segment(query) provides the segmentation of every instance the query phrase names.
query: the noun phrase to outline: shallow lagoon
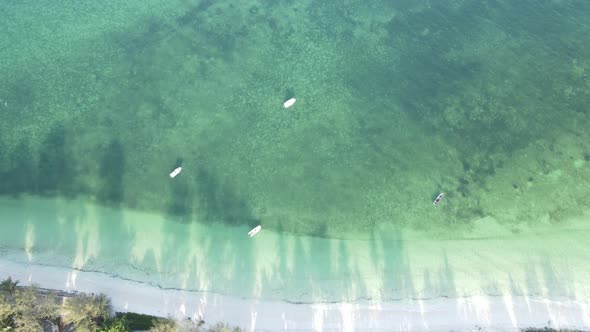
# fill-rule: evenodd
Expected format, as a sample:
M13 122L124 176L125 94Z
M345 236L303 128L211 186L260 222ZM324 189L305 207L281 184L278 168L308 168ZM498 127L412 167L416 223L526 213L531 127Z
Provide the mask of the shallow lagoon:
M342 240L277 233L271 230L264 230L253 238L247 237L248 228L222 225L184 224L172 222L159 215L133 211L107 209L80 201L28 199L23 200L3 199L0 203L3 221L2 244L2 258L15 262L53 266L96 272L121 279L136 281L165 289L179 289L234 296L238 298L283 301L294 303L369 302L379 303L411 299L418 300L480 296L523 296L532 298L569 299L586 300L590 295L588 284L590 250L587 245L589 231L587 219L571 220L565 225L548 227L538 226L515 235L505 231L495 220L488 218L477 221L468 235L457 235L443 239L432 239L422 233L391 228L372 233L369 239Z
M29 2L2 5L7 19L0 21L2 53L0 91L1 252L5 259L101 272L165 287L200 290L251 298L288 300L293 302L375 300L509 294L561 298L588 299L588 219L590 172L589 126L590 122L589 6L587 2L480 1L476 4L440 1L435 4L399 1L286 2L245 1L237 5L225 1L106 3L100 6L56 2L42 6ZM250 240L246 231L261 223L263 231ZM184 171L172 181L167 174L181 164ZM436 208L431 201L442 191L446 196ZM293 96L298 102L286 110L282 103Z

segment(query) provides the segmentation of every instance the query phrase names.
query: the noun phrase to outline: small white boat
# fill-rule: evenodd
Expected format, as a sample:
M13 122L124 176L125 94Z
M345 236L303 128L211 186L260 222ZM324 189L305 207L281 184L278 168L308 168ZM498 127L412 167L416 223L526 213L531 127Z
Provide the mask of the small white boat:
M292 106L296 101L296 99L294 98L292 98L288 100L283 103L284 108L288 108Z
M258 233L261 229L261 227L263 226L259 225L257 226L250 231L248 233L249 236L252 237Z
M178 167L175 169L169 174L170 178L174 178L175 177L182 171L182 167Z
M437 206L440 201L444 196L444 193L440 193L434 201L433 204L435 206Z

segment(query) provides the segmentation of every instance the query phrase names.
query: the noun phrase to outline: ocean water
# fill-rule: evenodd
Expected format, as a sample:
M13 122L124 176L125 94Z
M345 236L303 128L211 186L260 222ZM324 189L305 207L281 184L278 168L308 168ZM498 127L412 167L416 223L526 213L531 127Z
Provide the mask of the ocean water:
M406 1L308 1L144 0L86 2L2 1L0 46L0 256L18 262L53 265L110 274L162 287L208 291L250 298L274 298L293 302L375 300L508 294L589 299L590 219L590 29L590 1ZM261 223L263 231L250 240L246 232ZM182 165L182 174L171 180L167 173ZM282 103L293 96L298 102L286 110ZM446 195L437 207L431 203L441 191Z

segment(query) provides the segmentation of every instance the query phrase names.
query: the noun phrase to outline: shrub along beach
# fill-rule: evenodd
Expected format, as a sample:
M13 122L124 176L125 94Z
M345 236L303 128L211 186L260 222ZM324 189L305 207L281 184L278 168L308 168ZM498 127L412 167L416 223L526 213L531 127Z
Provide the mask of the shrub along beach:
M222 323L207 327L204 320L185 320L179 321L172 319L134 313L114 312L110 299L104 294L71 293L40 288L36 286L18 286L19 282L9 277L0 283L0 331L35 332L42 331L117 332L139 331L162 332L173 332L177 331L196 332L238 332L242 330L236 327L232 328Z

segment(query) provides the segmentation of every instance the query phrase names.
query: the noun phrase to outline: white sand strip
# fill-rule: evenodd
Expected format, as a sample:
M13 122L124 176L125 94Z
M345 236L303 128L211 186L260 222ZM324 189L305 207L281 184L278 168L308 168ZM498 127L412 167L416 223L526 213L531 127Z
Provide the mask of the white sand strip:
M494 330L514 330L519 327L544 327L582 329L590 329L590 299L580 300L536 299L506 295L502 297L475 296L464 298L443 298L424 300L412 300L383 303L372 303L368 301L357 303L311 304L298 304L275 301L262 301L205 293L174 290L164 290L147 284L115 278L101 273L85 272L56 267L16 263L0 258L0 274L2 278L8 276L20 280L23 285L35 283L44 288L93 293L104 293L111 297L114 306L117 311L128 311L162 316L203 318L207 323L224 322L241 327L248 331L280 330L291 331L359 331L400 330L404 331L473 330L481 327Z

